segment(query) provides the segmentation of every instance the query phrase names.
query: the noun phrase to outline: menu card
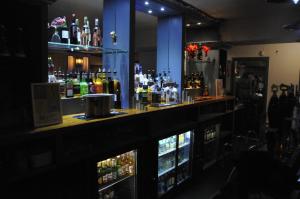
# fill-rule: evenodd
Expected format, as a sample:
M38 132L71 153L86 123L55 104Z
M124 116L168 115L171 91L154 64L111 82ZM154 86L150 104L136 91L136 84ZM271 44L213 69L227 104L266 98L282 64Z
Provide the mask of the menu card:
M61 106L60 102L59 83L35 83L31 84L32 97L33 115L34 123L34 127L38 127L50 125L55 124L62 123L62 113Z

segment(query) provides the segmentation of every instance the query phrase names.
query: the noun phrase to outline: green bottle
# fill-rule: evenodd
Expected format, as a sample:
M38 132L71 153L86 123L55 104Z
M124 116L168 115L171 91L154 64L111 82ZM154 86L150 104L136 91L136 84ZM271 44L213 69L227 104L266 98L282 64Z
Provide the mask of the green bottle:
M88 87L88 83L87 83L85 74L83 74L80 82L80 95L82 96L88 94L89 90Z

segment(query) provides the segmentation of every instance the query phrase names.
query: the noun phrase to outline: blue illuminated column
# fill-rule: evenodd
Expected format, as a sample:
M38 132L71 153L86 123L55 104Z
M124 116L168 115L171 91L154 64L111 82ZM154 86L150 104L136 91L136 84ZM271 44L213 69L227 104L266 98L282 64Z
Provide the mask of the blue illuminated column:
M121 49L127 51L127 53L117 53L113 54L109 53L103 53L103 65L105 69L117 70L117 76L120 81L121 85L122 103L122 108L129 108L129 100L133 93L133 73L133 65L134 59L132 58L134 55L134 36L135 4L135 0L104 0L103 11L103 49ZM113 31L115 31L117 36L117 43L114 45L110 33Z
M158 18L157 39L157 73L161 73L165 70L167 72L169 67L171 73L170 75L173 81L175 81L178 85L178 92L181 93L182 82L183 68L183 41L184 37L183 32L183 16L167 16L169 17Z

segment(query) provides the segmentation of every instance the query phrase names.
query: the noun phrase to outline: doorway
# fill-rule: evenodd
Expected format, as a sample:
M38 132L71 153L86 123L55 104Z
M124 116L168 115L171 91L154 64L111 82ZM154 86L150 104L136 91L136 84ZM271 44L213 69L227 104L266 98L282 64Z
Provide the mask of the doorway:
M243 57L241 58L233 58L232 77L232 92L236 97L236 101L237 105L243 105L244 108L242 112L237 112L236 123L236 130L240 133L248 136L249 132L253 133L256 137L261 138L263 128L265 124L266 118L267 97L268 85L269 57Z

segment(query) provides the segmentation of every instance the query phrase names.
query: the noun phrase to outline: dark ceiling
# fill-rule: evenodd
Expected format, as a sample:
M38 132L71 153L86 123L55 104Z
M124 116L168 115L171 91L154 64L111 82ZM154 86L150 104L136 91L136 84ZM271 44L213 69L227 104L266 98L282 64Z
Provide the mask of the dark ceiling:
M300 14L300 2L299 5L295 5L292 0L285 3L270 3L265 0L183 0L183 1L192 5L203 11L216 18L223 19L236 19L258 17L262 17L279 15L296 14L294 13Z

